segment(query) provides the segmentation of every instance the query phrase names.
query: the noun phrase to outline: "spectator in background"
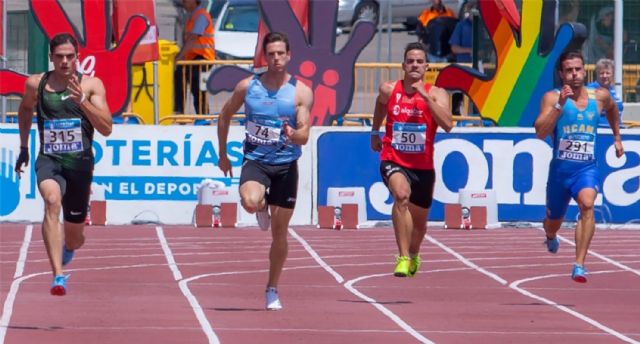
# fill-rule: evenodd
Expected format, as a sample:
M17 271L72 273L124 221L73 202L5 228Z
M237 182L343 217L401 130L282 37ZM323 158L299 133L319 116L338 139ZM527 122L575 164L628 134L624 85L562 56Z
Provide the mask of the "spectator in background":
M449 41L453 53L455 54L456 62L461 63L472 63L472 22L473 18L471 11L476 5L475 1L468 1L463 7L461 18L456 25Z
M456 21L454 12L450 8L446 7L442 4L442 0L432 0L432 6L423 10L418 18L418 23L416 33L420 40L428 47L427 56L429 62L447 62L450 51L450 47L448 43L448 39L451 35ZM440 18L448 18L445 20L440 20Z
M588 84L587 87L600 88L607 89L611 95L617 106L619 114L619 123L622 123L621 116L622 118L623 104L622 99L616 94L614 86L614 60L603 58L596 62L596 80ZM600 115L600 119L598 125L601 127L610 127L609 123L605 115L606 113L604 109L603 109Z
M596 16L592 17L589 29L589 39L588 37L589 46L588 53L589 51L588 61L595 61L601 58L613 58L613 42L614 20L614 9L611 7L605 7L600 10Z
M206 6L202 5L202 0L182 0L182 5L189 15L183 31L183 45L176 57L176 61L183 61L204 60L213 61L215 58L214 39L214 30L213 21L208 12ZM185 113L186 109L184 105L185 98L184 89L184 85L188 82L193 98L193 102L196 113L206 113L206 92L201 92L199 86L200 70L201 66L177 66L174 75L174 113Z

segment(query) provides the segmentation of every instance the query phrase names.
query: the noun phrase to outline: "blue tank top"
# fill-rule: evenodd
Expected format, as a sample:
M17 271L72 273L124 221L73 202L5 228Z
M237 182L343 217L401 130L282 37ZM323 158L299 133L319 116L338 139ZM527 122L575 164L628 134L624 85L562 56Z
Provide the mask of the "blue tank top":
M296 79L292 76L289 81L278 90L270 90L265 87L260 80L260 76L256 75L250 82L245 97L245 110L246 116L244 150L245 158L269 165L278 165L287 163L297 160L301 154L301 146L287 142L283 127L285 120L292 128L297 129L295 96L296 90Z
M595 89L587 87L588 97L588 102L585 109L580 110L572 99L568 99L557 122L554 130L553 143L553 158L551 162L551 167L556 169L560 172L564 172L571 173L596 164L595 149L599 116L595 94Z

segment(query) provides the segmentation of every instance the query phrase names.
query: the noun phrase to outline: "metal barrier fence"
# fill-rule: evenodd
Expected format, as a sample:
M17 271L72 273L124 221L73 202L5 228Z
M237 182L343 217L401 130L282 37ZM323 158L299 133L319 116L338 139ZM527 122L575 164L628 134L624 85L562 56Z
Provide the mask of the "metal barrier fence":
M401 79L403 74L401 63L356 63L354 75L354 96L348 114L372 114L374 107L379 85L381 81ZM224 104L231 94L230 92L222 92L216 95L201 93L201 96L206 97L206 102L201 101L201 109L194 109L192 100L188 91L190 87L188 83L183 83L186 108L185 113L204 114L216 114L220 112ZM623 101L628 102L640 102L640 65L624 65L623 70ZM224 65L237 65L250 69L252 61L234 60L222 60L220 61L179 61L177 65L190 65L200 70L200 75L207 75L214 68ZM434 83L440 70L447 66L447 63L434 63L429 65L425 78L425 82ZM589 64L585 66L588 83L595 79L595 65ZM461 115L469 115L469 98L464 94ZM485 63L484 69L487 74L493 72L494 66ZM189 69L185 68L185 74Z

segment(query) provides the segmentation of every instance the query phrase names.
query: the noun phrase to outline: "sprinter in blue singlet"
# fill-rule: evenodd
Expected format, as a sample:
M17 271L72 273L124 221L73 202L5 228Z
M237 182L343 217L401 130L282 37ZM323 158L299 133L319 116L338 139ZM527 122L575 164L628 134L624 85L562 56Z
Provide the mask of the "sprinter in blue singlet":
M273 239L270 252L270 266L266 292L266 310L278 310L283 308L276 289L288 252L287 236L289 223L296 203L298 179L297 159L301 156L301 145L306 144L309 136L309 115L313 99L313 95L311 89L291 76L286 70L290 57L289 43L286 34L273 32L266 35L262 44L267 63L267 71L263 74L245 79L238 83L231 98L224 106L220 114L218 125L219 155L219 167L224 173L232 176L232 168L227 153L227 139L231 117L244 104L246 116L244 150L244 157L240 178L240 195L243 208L250 213L256 213L258 224L261 229L268 230L271 226Z
M546 197L546 216L543 223L546 235L545 243L549 252L556 253L559 247L557 233L562 223L571 198L577 202L580 212L580 217L576 226L576 259L572 271L572 280L583 283L587 281L584 263L590 243L595 231L594 206L600 183L595 154L597 141L597 130L600 113L604 111L613 133L616 156L620 157L624 154L619 129L619 120L618 109L615 102L607 90L584 87L585 75L583 56L578 52L566 52L559 57L558 71L563 84L562 88L547 92L542 100L540 113L535 123L536 134L541 140L550 134L553 141L553 154L549 169Z

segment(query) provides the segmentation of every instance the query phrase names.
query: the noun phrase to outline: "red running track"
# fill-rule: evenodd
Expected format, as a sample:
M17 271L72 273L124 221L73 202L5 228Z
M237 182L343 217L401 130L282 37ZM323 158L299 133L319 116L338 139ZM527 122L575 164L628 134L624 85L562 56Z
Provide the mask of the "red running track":
M415 278L393 278L395 242L391 228L350 231L331 231L297 227L290 231L289 254L279 289L284 310L277 312L264 311L264 286L267 276L270 233L254 229L195 229L191 227L88 227L86 242L66 271L71 274L67 297L49 296L51 277L38 225L2 224L0 250L0 300L4 305L0 321L0 343L10 343L416 343L640 343L640 230L598 230L587 263L590 272L588 284L574 283L569 276L574 257L573 232L565 229L559 254L547 254L539 229L507 229L484 231L462 231L431 229L422 247L423 268Z

